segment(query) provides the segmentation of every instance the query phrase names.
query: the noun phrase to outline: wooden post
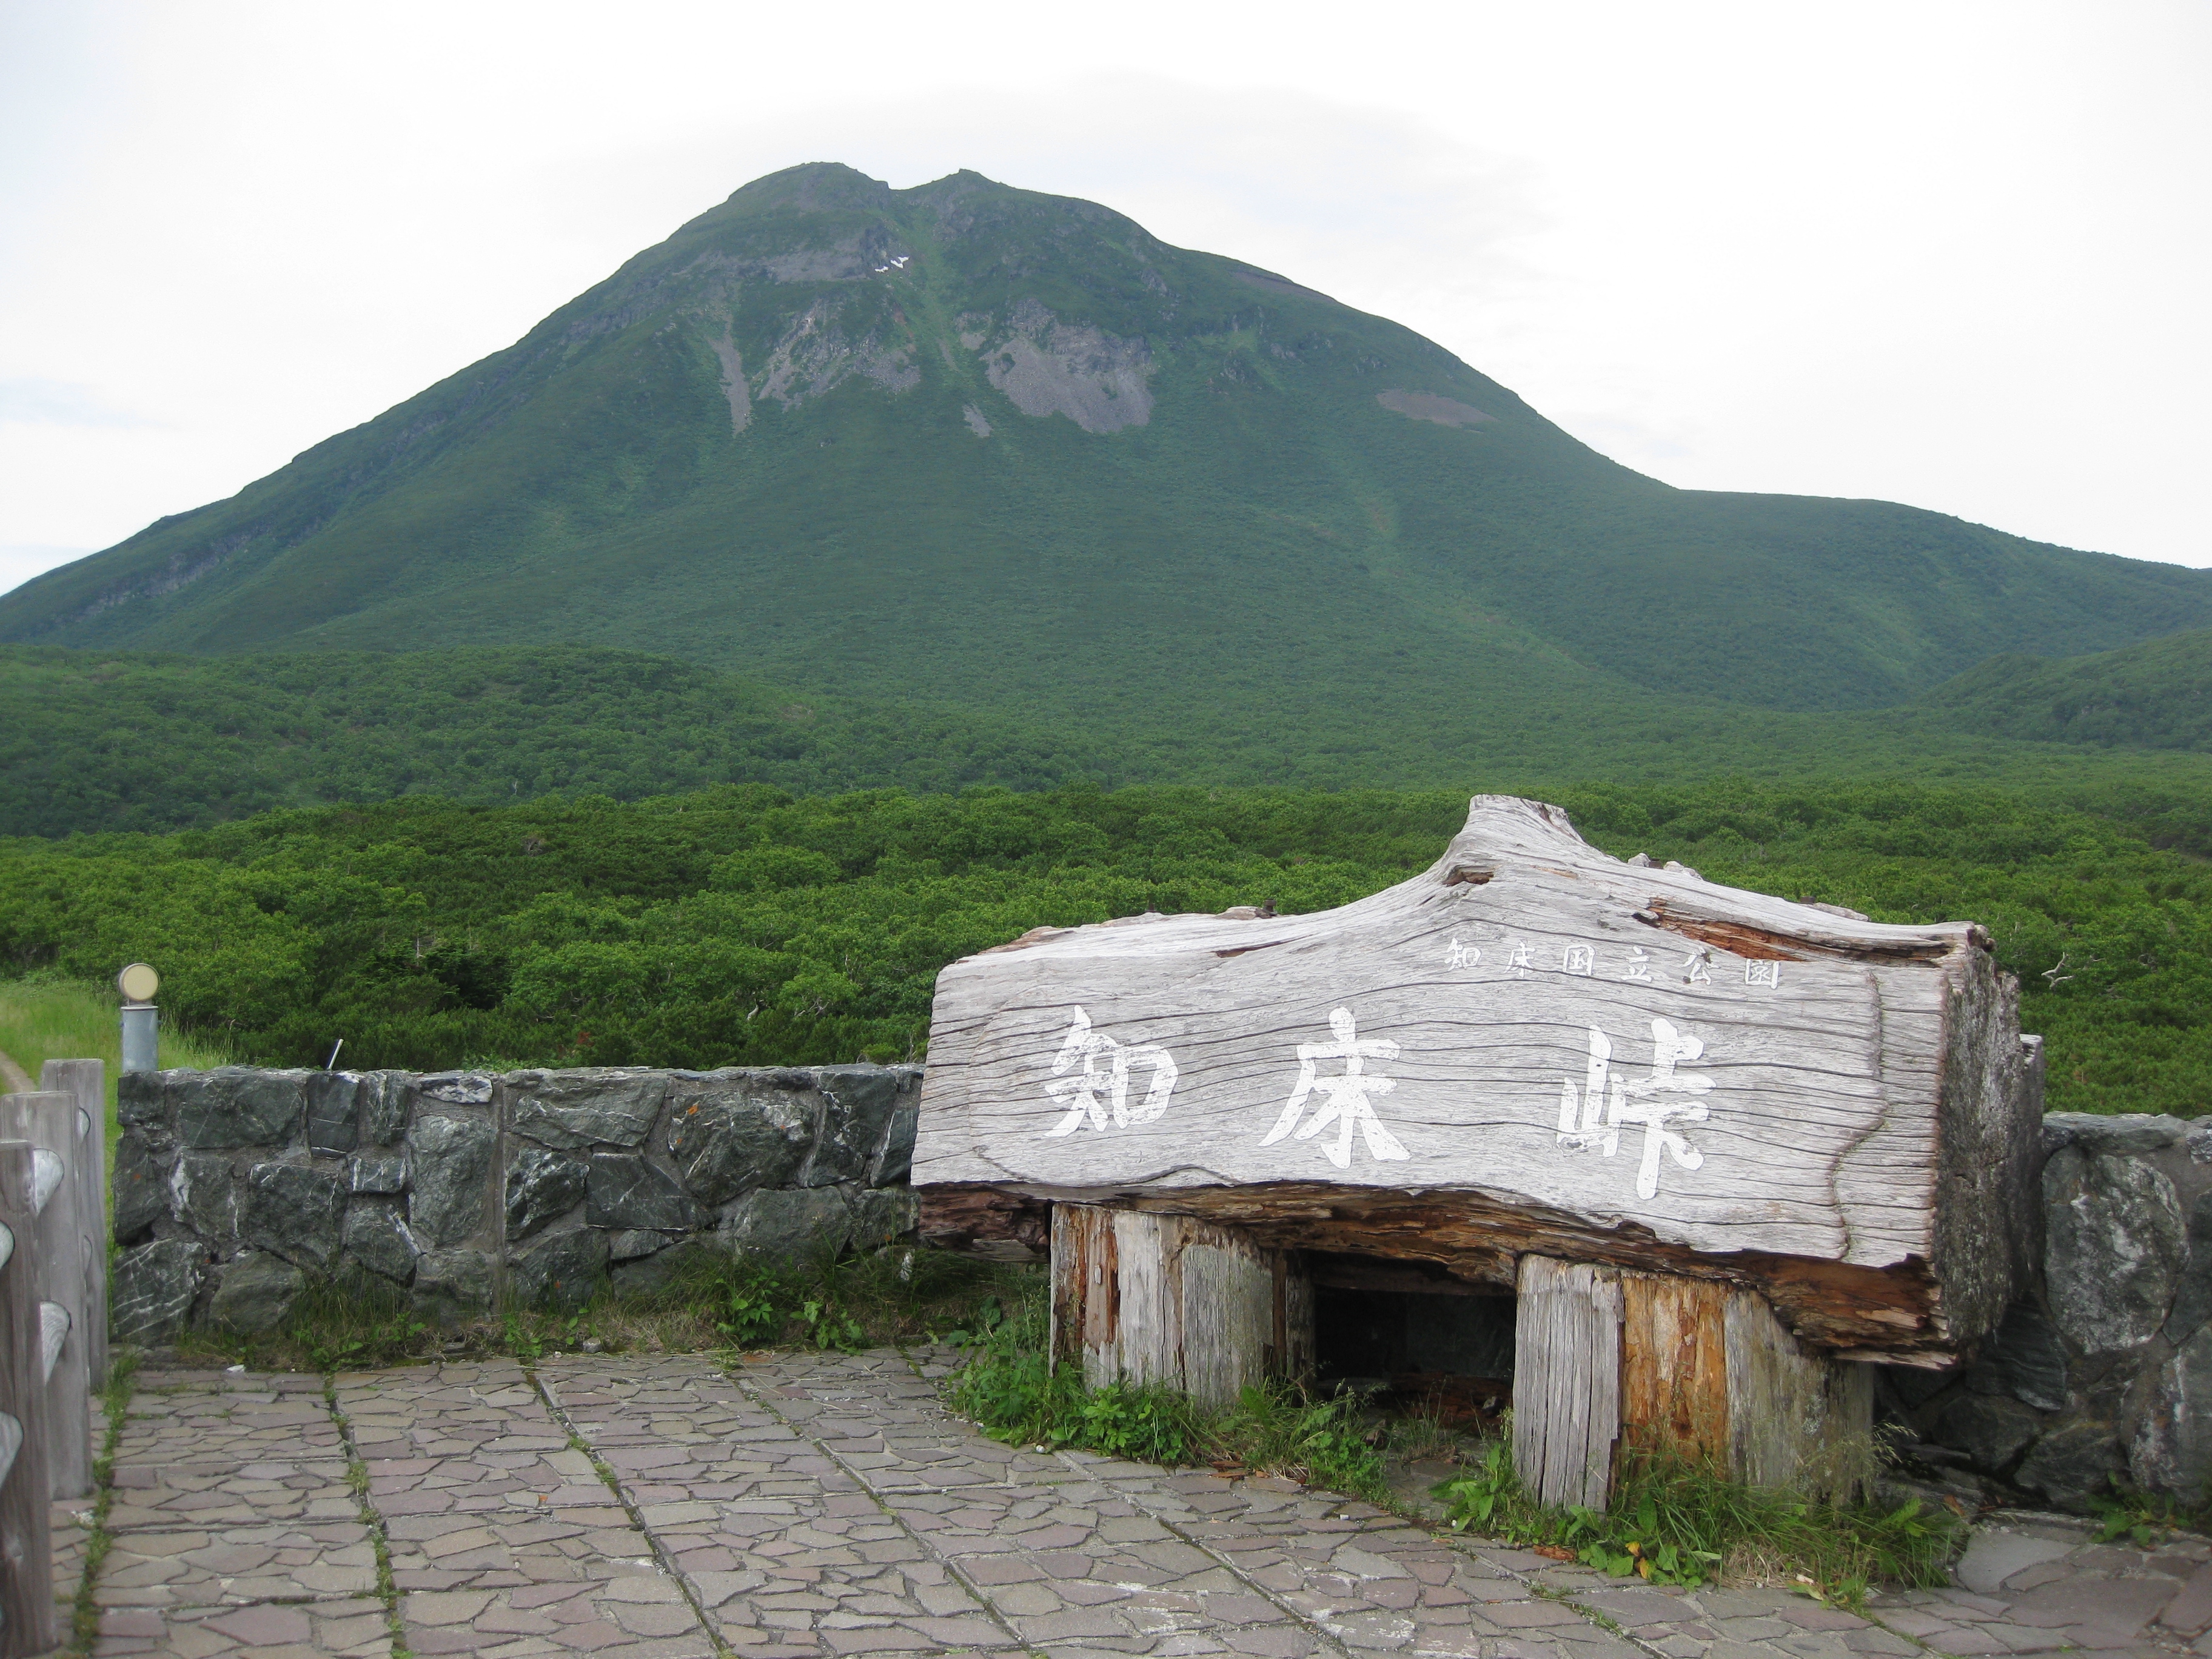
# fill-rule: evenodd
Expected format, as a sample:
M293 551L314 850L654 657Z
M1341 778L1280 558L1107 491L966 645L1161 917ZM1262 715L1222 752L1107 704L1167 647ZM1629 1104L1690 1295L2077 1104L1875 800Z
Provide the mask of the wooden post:
M50 1480L35 1253L36 1212L32 1202L34 1149L28 1142L0 1140L0 1659L27 1659L58 1647L60 1638L52 1577Z
M1231 1405L1243 1388L1273 1376L1304 1377L1312 1367L1312 1296L1297 1254L1265 1249L1232 1230L1182 1216L1064 1204L1054 1206L1052 1226L1052 1352L1055 1364L1079 1364L1092 1387L1121 1381L1176 1388L1212 1406Z
M1625 1452L1676 1455L1746 1483L1844 1495L1862 1476L1871 1435L1871 1372L1865 1364L1837 1359L1799 1345L1758 1292L1704 1279L1639 1273L1528 1255L1521 1259L1514 1395L1516 1462L1525 1482L1546 1503L1603 1505Z
M40 1090L71 1094L78 1109L76 1154L70 1164L76 1191L85 1273L82 1331L89 1386L95 1392L106 1387L109 1365L108 1275L110 1257L105 1139L106 1116L105 1063L96 1060L47 1060L41 1069Z
M1523 1481L1545 1504L1602 1506L1607 1495L1620 1427L1620 1343L1622 1299L1618 1273L1601 1267L1528 1255L1522 1260L1516 1317L1514 1385L1514 1458Z
M34 1091L0 1097L0 1139L26 1140L54 1162L38 1173L33 1252L46 1358L46 1422L52 1498L71 1499L92 1492L89 1373L84 1337L86 1271L82 1257L85 1230L78 1223L78 1194L68 1171L78 1142L76 1099L72 1094Z

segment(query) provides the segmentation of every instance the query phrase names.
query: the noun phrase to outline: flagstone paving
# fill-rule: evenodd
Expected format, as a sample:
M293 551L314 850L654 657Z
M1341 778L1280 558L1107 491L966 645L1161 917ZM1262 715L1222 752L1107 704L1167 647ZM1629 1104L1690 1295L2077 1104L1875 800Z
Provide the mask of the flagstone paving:
M949 1354L758 1355L728 1372L705 1356L472 1361L325 1377L169 1370L142 1374L118 1439L94 1653L313 1659L313 1656L469 1653L512 1659L591 1653L622 1659L832 1659L847 1655L1242 1656L1300 1659L1389 1654L1474 1659L1850 1659L1887 1655L2212 1654L2212 1545L2179 1537L2154 1551L2101 1547L2052 1517L2001 1516L1980 1527L1948 1589L1876 1596L1865 1620L1784 1592L1652 1589L1465 1537L1277 1478L1237 1478L996 1444L946 1413L936 1394ZM57 1506L57 1596L71 1598L83 1554L82 1504Z

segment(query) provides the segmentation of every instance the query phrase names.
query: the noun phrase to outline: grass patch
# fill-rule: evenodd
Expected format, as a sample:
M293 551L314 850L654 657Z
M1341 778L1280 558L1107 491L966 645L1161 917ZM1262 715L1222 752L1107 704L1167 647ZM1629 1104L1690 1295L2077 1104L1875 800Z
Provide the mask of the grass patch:
M371 1540L377 1571L377 1595L384 1607L393 1659L412 1659L412 1650L406 1641L399 1595L392 1566L388 1537L382 1517L373 1503L369 1470L360 1453L350 1421L339 1403L334 1382L326 1374L325 1384L325 1404L340 1431L346 1454L348 1486L356 1498L359 1517Z
M701 1255L658 1291L624 1294L605 1288L580 1308L514 1306L453 1326L434 1322L416 1311L408 1290L368 1275L313 1281L280 1330L250 1335L218 1329L190 1332L179 1339L179 1353L186 1362L330 1373L451 1358L515 1357L530 1364L562 1352L684 1352L799 1345L848 1351L961 1334L999 1318L995 1310L1022 1294L1036 1271L924 1248L897 1246L843 1259L825 1254L797 1261L770 1261L750 1253Z
M1210 1411L1178 1390L1120 1383L1091 1389L1073 1368L1052 1369L1049 1361L1048 1316L1042 1276L1032 1273L1011 1310L986 1308L976 1327L947 1334L974 1350L972 1358L947 1385L948 1403L996 1440L1041 1448L1074 1447L1132 1460L1171 1465L1208 1465L1273 1474L1386 1502L1382 1435L1355 1396L1318 1400L1286 1383L1249 1388L1227 1410Z
M2091 1500L2091 1510L2098 1522L2097 1542L2107 1544L2124 1540L2145 1549L2156 1549L2172 1532L2204 1533L2212 1529L2212 1502L2189 1503L2176 1498L2122 1486L2110 1498Z
M1750 1487L1723 1479L1708 1468L1673 1460L1646 1457L1629 1463L1605 1510L1540 1505L1523 1487L1512 1462L1509 1440L1488 1441L1465 1476L1437 1485L1452 1525L1518 1547L1537 1548L1621 1577L1693 1587L1716 1578L1782 1582L1844 1607L1860 1606L1869 1585L1879 1581L1921 1587L1942 1586L1963 1528L1949 1517L1923 1510L1916 1498L1891 1509L1856 1502L1826 1501L1790 1491Z
M112 1149L120 1135L116 1113L116 1086L120 1070L119 997L111 987L35 979L0 980L0 1049L27 1074L35 1088L44 1062L56 1059L100 1059L105 1063L107 1146ZM162 1067L208 1069L230 1062L227 1046L164 1026L160 1034L158 1060Z
M1958 1524L1909 1502L1891 1510L1743 1486L1698 1468L1650 1459L1632 1466L1605 1510L1541 1506L1521 1486L1505 1437L1470 1443L1452 1431L1436 1411L1387 1419L1354 1395L1321 1400L1286 1383L1248 1389L1232 1407L1212 1412L1176 1390L1121 1384L1090 1389L1073 1367L1050 1367L1048 1311L1040 1282L1003 1313L957 1335L974 1353L946 1386L948 1403L996 1440L1041 1449L1073 1447L1143 1462L1272 1473L1394 1507L1385 1475L1389 1463L1442 1455L1463 1463L1468 1473L1436 1487L1455 1528L1652 1583L1694 1586L1715 1578L1781 1582L1847 1607L1859 1605L1872 1582L1940 1586L1960 1536Z
M134 1384L137 1358L135 1352L125 1348L115 1353L100 1397L106 1421L100 1450L94 1462L94 1507L82 1570L72 1606L66 1652L89 1656L97 1640L100 1623L95 1586L113 1540L108 1523L112 1509L115 1457Z

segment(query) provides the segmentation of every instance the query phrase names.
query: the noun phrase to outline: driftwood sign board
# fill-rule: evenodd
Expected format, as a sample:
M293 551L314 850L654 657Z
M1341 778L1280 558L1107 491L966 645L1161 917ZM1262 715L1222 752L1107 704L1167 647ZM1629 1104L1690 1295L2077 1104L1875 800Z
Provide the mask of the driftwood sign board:
M1716 1279L1760 1291L1795 1335L1840 1358L1942 1364L1995 1323L2013 1289L2025 1168L2040 1112L2036 1044L2018 1034L2015 990L1972 924L1898 927L1705 882L1693 871L1619 860L1585 844L1557 807L1486 795L1431 869L1364 901L1313 915L1154 915L1030 935L945 968L938 981L914 1171L927 1234L981 1248L1045 1244L1048 1206L1071 1202L1201 1218L1243 1229L1263 1247L1427 1260L1464 1279L1511 1290L1523 1255Z

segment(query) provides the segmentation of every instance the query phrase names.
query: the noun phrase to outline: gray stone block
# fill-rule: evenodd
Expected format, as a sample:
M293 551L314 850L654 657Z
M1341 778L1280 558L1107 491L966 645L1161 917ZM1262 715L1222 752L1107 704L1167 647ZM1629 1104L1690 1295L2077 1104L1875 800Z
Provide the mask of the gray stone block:
M2014 1484L2041 1494L2057 1507L2077 1512L2085 1511L2092 1499L2109 1496L2113 1479L2126 1474L2126 1462L2112 1424L2091 1419L2068 1423L2048 1432L2036 1443L2012 1477Z
M404 1133L416 1091L415 1079L408 1073L386 1070L362 1074L357 1096L360 1142L369 1146L388 1146L398 1142Z
M417 1259L411 1304L418 1316L440 1325L451 1326L491 1312L495 1298L495 1265L488 1253L477 1249L455 1249L428 1251Z
M2212 1328L2200 1330L2157 1370L2129 1449L2130 1474L2135 1486L2199 1502L2212 1475Z
M1887 1365L1880 1366L1877 1373L1908 1409L1915 1410L1958 1382L1960 1372L1955 1369L1936 1370L1909 1366Z
M904 1095L895 1109L874 1164L866 1176L866 1184L877 1188L903 1186L910 1181L912 1158L918 1131L918 1095Z
M413 1282L421 1249L395 1207L374 1203L356 1203L349 1208L343 1224L342 1242L346 1255L368 1270L404 1285Z
M212 1149L286 1146L295 1138L304 1111L307 1073L227 1066L204 1073L184 1073L175 1090L175 1122L178 1139L188 1149Z
M2079 1546L2077 1539L2061 1540L1999 1530L1993 1528L1977 1528L1954 1571L1960 1585L1979 1595L1996 1595L2007 1580L2033 1566L2063 1559Z
M110 1326L116 1342L143 1345L171 1340L183 1329L205 1276L206 1252L195 1240L159 1240L125 1253L115 1261L111 1280Z
M648 1256L616 1261L610 1271L611 1287L619 1297L641 1297L659 1294L691 1272L702 1269L707 1263L728 1258L728 1250L705 1235L695 1235Z
M609 1257L611 1261L620 1262L647 1257L664 1249L675 1242L670 1235L656 1231L633 1230L622 1230L611 1232L608 1236Z
M407 1130L412 1188L410 1197L410 1226L417 1238L433 1249L459 1245L483 1227L486 1191L496 1136L491 1122L483 1115L418 1115Z
M120 1128L171 1128L170 1114L177 1088L184 1078L198 1074L173 1070L161 1073L124 1073L117 1079L118 1119Z
M584 1200L587 1169L582 1160L535 1147L517 1149L508 1164L503 1182L507 1236L511 1241L524 1238L567 1213Z
M1977 1468L1991 1474L2000 1474L2036 1439L2045 1425L2041 1416L2028 1407L2005 1396L1971 1394L1960 1395L1946 1403L1937 1416L1934 1437L1938 1444L1966 1453Z
M842 1249L854 1236L854 1211L838 1189L827 1188L758 1188L724 1207L718 1236L725 1249L746 1250L773 1261L798 1260Z
M801 1180L807 1186L868 1182L881 1160L892 1123L901 1104L900 1074L879 1066L818 1067L815 1076L825 1104L821 1133Z
M843 1188L853 1216L849 1243L859 1249L872 1249L905 1239L915 1232L919 1218L919 1197L908 1188Z
M418 1098L451 1105L485 1106L490 1103L498 1079L491 1074L476 1072L448 1072L424 1075L414 1079L414 1089Z
M797 1091L765 1083L715 1081L704 1088L680 1091L671 1102L667 1145L684 1185L702 1204L719 1205L754 1187L786 1185L793 1181L811 1148L823 1103L812 1090Z
M2186 1226L2185 1262L2178 1278L2172 1302L2163 1331L2168 1340L2178 1345L2187 1341L2212 1316L2212 1190L2199 1194L2190 1210Z
M398 1152L359 1154L348 1160L349 1184L352 1193L392 1195L404 1192L407 1185L407 1159L404 1152Z
M307 1278L299 1267L279 1256L250 1252L219 1271L222 1276L209 1308L209 1322L245 1335L258 1335L276 1329L289 1319L307 1287Z
M2184 1248L2184 1224L2178 1197L2168 1178L2146 1163L2132 1157L2103 1156L2071 1144L2051 1157L2043 1171L2046 1283L2054 1322L2071 1341L2091 1355L2136 1346L2154 1334L2167 1317Z
M176 1150L163 1131L140 1127L124 1130L115 1146L111 1172L113 1235L118 1243L134 1244L158 1221L170 1213L171 1200L169 1180Z
M515 1133L556 1149L574 1150L598 1146L632 1148L641 1145L658 1115L668 1084L667 1073L617 1068L587 1068L557 1072L529 1072L510 1074L506 1081L513 1105L508 1121Z
M357 1109L362 1079L355 1073L323 1072L309 1074L304 1085L307 1145L313 1152L341 1154L351 1152L358 1143Z
M2068 1358L2057 1330L2033 1300L2015 1302L1965 1376L1966 1387L1975 1392L2005 1395L2045 1411L2063 1411L2069 1403Z
M707 1224L711 1216L692 1200L675 1177L640 1153L599 1153L592 1158L586 1185L586 1220L592 1226L635 1230L685 1231Z
M231 1157L224 1153L186 1152L178 1160L170 1180L173 1213L178 1223L215 1248L217 1255L228 1255L237 1237L240 1224L236 1176Z
M572 1310L586 1304L605 1281L609 1259L606 1235L593 1228L583 1227L550 1235L529 1249L509 1258L508 1291L518 1305Z
M280 1255L319 1272L327 1272L336 1261L341 1244L340 1230L346 1203L346 1183L335 1173L301 1164L257 1163L247 1170L239 1213L239 1237L244 1244Z
M2125 1156L2154 1152L2179 1143L2191 1127L2188 1123L2167 1115L2055 1113L2045 1115L2042 1130L2043 1149L2051 1153L2068 1146L2077 1146L2094 1155Z

